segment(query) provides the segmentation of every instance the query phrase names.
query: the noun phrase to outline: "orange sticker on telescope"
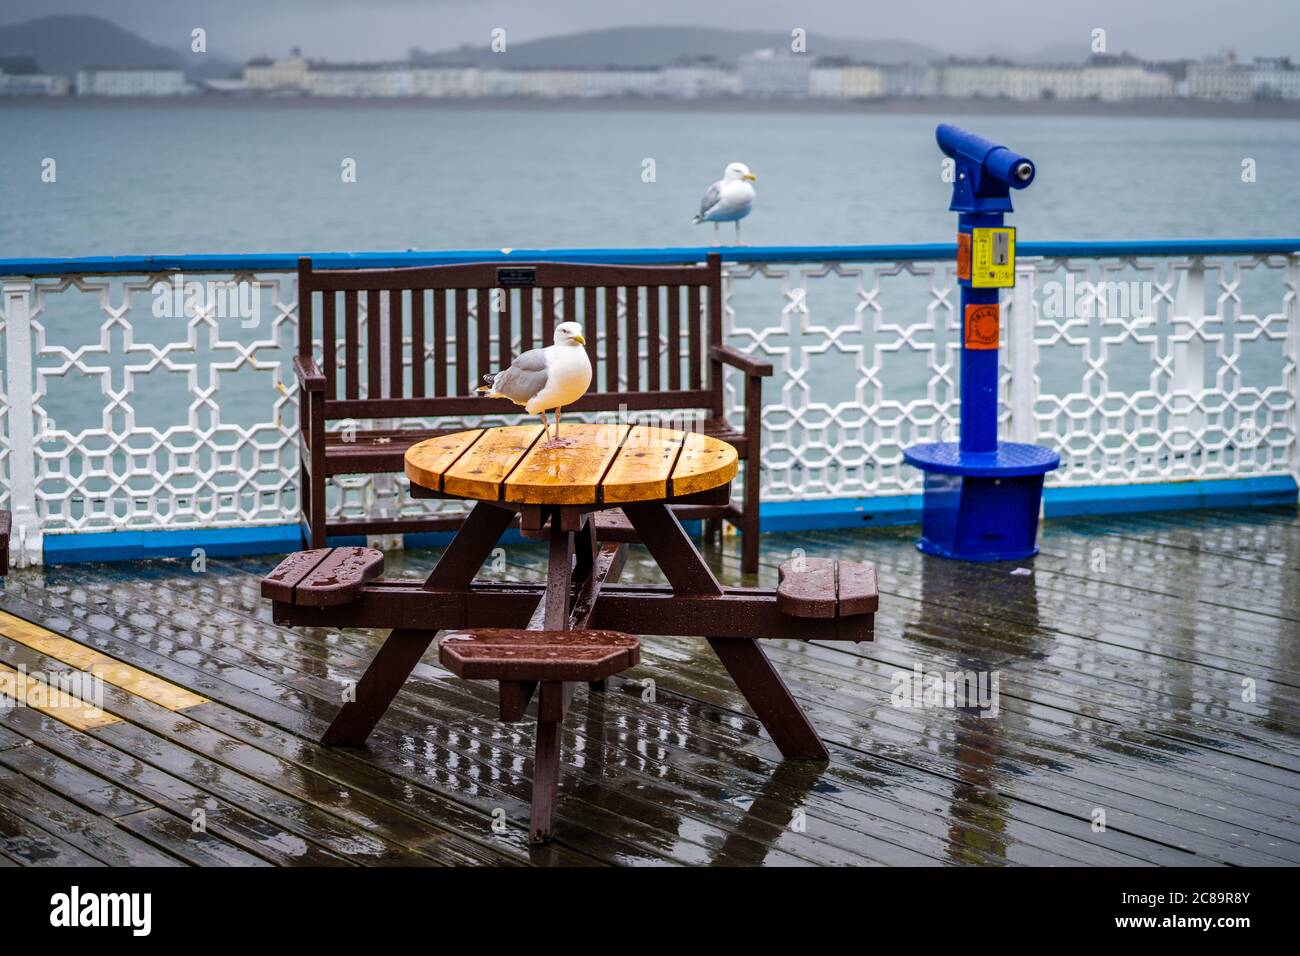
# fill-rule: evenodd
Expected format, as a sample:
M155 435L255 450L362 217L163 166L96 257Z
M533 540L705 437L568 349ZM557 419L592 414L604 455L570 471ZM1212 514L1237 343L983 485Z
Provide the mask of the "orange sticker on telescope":
M994 350L998 348L1000 325L1000 308L997 303L991 304L970 304L965 307L964 332L964 348L975 350Z
M971 233L959 232L957 236L957 260L956 275L958 279L970 279L971 273Z

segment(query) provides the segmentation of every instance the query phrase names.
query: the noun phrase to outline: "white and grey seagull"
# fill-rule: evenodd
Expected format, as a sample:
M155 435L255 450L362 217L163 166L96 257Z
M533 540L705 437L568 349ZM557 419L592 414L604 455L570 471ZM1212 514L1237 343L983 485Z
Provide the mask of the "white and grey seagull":
M717 241L718 224L724 222L735 222L736 244L740 245L740 221L751 212L756 193L752 184L757 178L744 163L734 162L725 167L723 178L710 186L702 199L699 213L693 218L693 223L713 222L715 226L715 245Z
M565 444L559 435L561 409L582 397L590 386L592 370L581 325L567 320L555 328L553 346L525 351L513 360L510 367L499 372L484 375L484 383L477 391L489 397L503 397L526 409L530 413L540 415L551 445L558 446ZM549 409L555 409L555 431L552 437L545 412Z

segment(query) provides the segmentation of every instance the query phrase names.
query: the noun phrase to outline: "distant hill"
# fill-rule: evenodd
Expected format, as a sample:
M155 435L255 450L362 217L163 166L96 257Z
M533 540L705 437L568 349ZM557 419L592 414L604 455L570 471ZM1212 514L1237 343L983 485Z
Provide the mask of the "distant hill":
M489 47L463 46L453 50L436 51L412 50L412 59L426 63L469 63L484 66L598 68L608 66L649 67L662 66L682 57L710 56L730 65L742 54L766 47L789 49L790 33L759 31L741 31L688 27L626 27L591 31L508 44L506 53L493 53ZM944 56L939 50L907 40L842 38L810 34L807 39L807 52L811 55L850 57L859 60L882 63L924 61Z
M211 53L195 54L186 49L176 50L149 42L135 34L99 17L76 15L54 15L11 25L0 26L0 56L21 56L34 58L44 72L71 76L79 69L92 66L140 67L161 66L183 69L193 77L225 76L240 69L239 65Z

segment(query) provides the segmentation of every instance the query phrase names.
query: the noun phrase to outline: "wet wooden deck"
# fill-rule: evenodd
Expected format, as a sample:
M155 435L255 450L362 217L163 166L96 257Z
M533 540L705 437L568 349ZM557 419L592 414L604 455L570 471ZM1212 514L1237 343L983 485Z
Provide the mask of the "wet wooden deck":
M1065 520L1046 523L1039 557L1017 566L956 564L922 556L912 546L914 530L765 535L761 580L774 583L777 564L795 549L876 562L882 597L874 645L767 644L767 650L832 749L829 766L783 765L702 641L646 639L642 664L600 694L579 693L567 723L557 842L538 851L525 844L532 744L529 723L500 725L491 687L452 678L429 653L365 750L329 750L314 743L337 707L342 682L357 678L378 643L376 632L289 631L274 627L257 581L276 559L210 559L204 574L177 560L14 571L0 593L0 608L40 628L0 620L0 664L30 672L59 672L90 649L130 665L105 692L106 723L80 730L37 710L0 703L0 864L870 864L1249 865L1300 864L1300 523L1292 508ZM1000 691L996 718L954 708L900 708L890 702L896 676L920 666L924 672L995 671ZM511 545L500 578L538 579L545 553L534 545ZM389 563L389 574L424 574L437 552L411 552ZM740 581L738 557L731 542L710 553L721 578ZM633 551L628 579L652 573ZM655 700L645 700L644 678L655 681Z

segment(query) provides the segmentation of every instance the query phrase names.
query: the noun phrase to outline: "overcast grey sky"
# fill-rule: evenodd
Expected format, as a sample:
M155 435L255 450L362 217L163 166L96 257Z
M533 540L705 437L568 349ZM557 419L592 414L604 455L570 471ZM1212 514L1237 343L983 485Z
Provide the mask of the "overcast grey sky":
M949 51L1031 53L1040 49L1085 44L1093 27L1106 28L1110 51L1128 50L1150 57L1198 56L1232 47L1243 55L1300 55L1300 0L1040 0L743 0L137 0L2 0L0 22L14 22L49 13L91 13L107 17L153 41L183 47L194 25L209 30L209 51L239 58L263 52L275 54L299 44L311 55L336 59L401 57L412 45L436 50L466 43L485 44L492 27L505 27L511 40L613 26L698 24L787 31L796 25L814 33L915 40Z

